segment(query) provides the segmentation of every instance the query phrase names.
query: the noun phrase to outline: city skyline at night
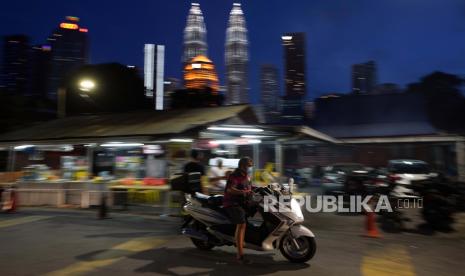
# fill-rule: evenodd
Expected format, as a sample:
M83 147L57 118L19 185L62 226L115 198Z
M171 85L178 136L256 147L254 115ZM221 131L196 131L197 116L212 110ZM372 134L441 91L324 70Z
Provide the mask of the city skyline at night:
M284 65L280 41L282 33L293 32L304 32L307 37L307 95L313 98L334 91L348 93L351 89L351 65L373 59L379 66L379 83L396 83L404 86L435 70L461 75L465 75L465 60L457 59L465 45L465 21L463 14L465 4L460 1L433 1L423 4L401 1L378 1L374 3L367 1L311 1L296 1L296 5L288 4L283 8L284 1L201 1L200 3L208 32L209 57L216 64L221 85L225 85L226 68L224 62L225 42L225 31L230 10L234 2L242 2L242 8L246 14L250 40L249 51L250 88L251 101L256 104L260 96L260 65L268 63L276 64L282 77ZM51 31L65 15L75 15L81 18L89 29L90 47L90 63L118 62L143 67L143 55L140 48L147 41L166 45L166 76L182 78L182 45L185 19L191 5L191 1L141 1L136 5L124 3L82 1L78 5L56 1L46 1L42 3L30 2L27 11L18 3L5 3L0 21L0 35L24 34L30 37L31 44L42 44ZM443 18L439 22L433 18Z
M137 275L364 275L462 275L465 227L465 0L138 0L20 1L4 0L0 7L0 275Z

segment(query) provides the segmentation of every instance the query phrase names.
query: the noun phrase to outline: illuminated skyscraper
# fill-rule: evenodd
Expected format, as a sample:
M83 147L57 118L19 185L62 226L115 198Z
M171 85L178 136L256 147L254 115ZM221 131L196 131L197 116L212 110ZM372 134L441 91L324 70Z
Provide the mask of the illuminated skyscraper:
M13 35L4 37L3 48L3 59L1 81L6 90L6 91L19 94L27 94L28 63L29 55L29 40L27 36L23 35Z
M187 20L186 26L184 30L184 47L183 56L182 60L184 64L188 63L191 59L195 57L200 55L207 56L206 29L202 12L198 3L192 3Z
M48 97L54 101L56 98L58 89L62 84L65 78L74 70L83 65L88 63L88 29L80 26L79 18L71 16L67 16L65 21L60 24L59 26L48 39L48 42L51 46L51 70L48 85Z
M261 83L261 102L262 102L265 119L267 123L275 122L278 109L279 91L279 86L278 69L273 65L263 65L261 69L261 77L260 75Z
M227 31L226 32L226 46L225 44L226 51L225 56L227 76L226 75L227 96L226 94L228 104L240 104L249 102L248 95L248 49L247 30L243 12L241 8L241 4L234 3L230 14Z
M154 93L155 83L155 45L153 44L145 44L144 47L144 83L145 93L146 97L150 98L153 97Z
M213 62L205 56L200 55L194 58L188 63L187 62L184 68L184 81L186 89L197 89L202 90L208 88L210 88L214 94L217 94L219 90L219 86L218 77Z
M145 44L144 49L144 82L145 92L147 97L153 97L155 108L155 110L164 110L164 72L165 46L163 45Z
M284 48L285 76L285 95L282 99L280 108L281 110L281 123L286 124L302 124L304 120L304 101L306 94L306 83L305 40L305 33L288 33L282 36L282 41Z
M164 82L164 110L171 109L172 96L175 92L177 90L180 88L181 81L179 79L171 77L167 77Z
M51 47L48 45L36 45L32 47L30 57L30 71L29 86L29 91L33 96L46 97L47 95L47 90L48 78L50 73L51 57Z
M282 36L282 40L284 48L285 76L286 92L286 96L297 96L304 97L306 94L306 78L305 71L306 73L305 52L305 33L288 33Z

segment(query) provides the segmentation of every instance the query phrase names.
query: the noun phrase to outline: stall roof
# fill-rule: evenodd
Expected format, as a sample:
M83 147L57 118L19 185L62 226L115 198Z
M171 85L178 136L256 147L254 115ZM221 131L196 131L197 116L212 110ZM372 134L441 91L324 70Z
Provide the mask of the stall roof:
M318 100L316 107L316 113L313 127L318 130L340 139L407 136L413 136L436 135L442 132L432 124L428 115L427 100L424 94L418 93L394 93L390 94L370 95L349 95L338 98L324 99Z
M0 145L34 144L69 143L91 143L111 140L124 141L152 141L158 139L174 138L175 136L182 138L195 137L197 132L211 125L231 124L238 125L259 125L256 113L249 105L237 105L233 106L164 111L144 111L110 114L77 116L54 120L0 135ZM327 135L305 126L282 126L260 125L266 132L297 138L306 138L332 143L339 143L341 142Z
M428 122L407 122L386 123L372 124L344 125L340 125L319 127L318 130L329 134L340 139L379 137L389 137L408 136L431 135L436 135L441 132L435 128Z
M17 142L40 142L63 141L75 142L97 140L101 140L106 138L143 137L152 138L184 133L195 128L210 124L232 120L236 122L248 123L253 124L258 122L252 109L247 105L237 105L232 106L164 111L142 111L112 114L87 115L70 117L58 119L26 128L2 134L0 134L0 143L5 144L11 144Z
M323 141L337 144L342 143L341 141L330 136L326 134L306 126L301 126L297 131L303 134L317 139Z
M235 139L244 138L259 139L265 142L273 142L277 141L281 143L288 144L293 143L291 144L307 143L310 139L314 142L323 142L337 144L342 143L341 141L307 126L283 125L268 125L270 124L263 125L257 124L258 125L254 125L263 131L252 135L245 135L241 132L235 133L221 133L219 136L217 131L208 130L202 133L202 138L211 139ZM223 125L217 125L220 127L235 127L248 128L243 126Z

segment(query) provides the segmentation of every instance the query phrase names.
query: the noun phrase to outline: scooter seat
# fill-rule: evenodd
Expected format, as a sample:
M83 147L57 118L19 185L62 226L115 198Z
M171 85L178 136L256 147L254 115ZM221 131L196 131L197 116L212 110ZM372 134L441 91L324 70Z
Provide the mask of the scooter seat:
M210 196L197 192L194 194L194 198L199 201L202 205L204 205L208 204L208 199Z
M210 196L207 195L199 192L195 192L195 197L198 199L205 199L205 200L209 198Z
M223 197L222 195L218 195L210 196L197 192L194 195L195 199L196 199L203 205L210 207L218 207L222 206L223 202Z
M223 205L223 195L213 195L215 196L210 196L208 199L208 205L211 206L215 207L219 207Z

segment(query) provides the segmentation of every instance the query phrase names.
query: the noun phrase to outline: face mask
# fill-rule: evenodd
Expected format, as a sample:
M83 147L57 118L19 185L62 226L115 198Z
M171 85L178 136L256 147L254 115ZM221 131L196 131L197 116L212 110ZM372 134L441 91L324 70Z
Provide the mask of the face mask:
M247 170L247 174L250 175L252 175L253 171L253 167L249 167Z

